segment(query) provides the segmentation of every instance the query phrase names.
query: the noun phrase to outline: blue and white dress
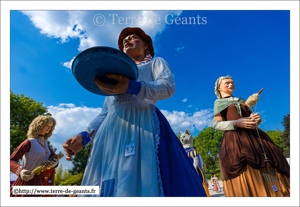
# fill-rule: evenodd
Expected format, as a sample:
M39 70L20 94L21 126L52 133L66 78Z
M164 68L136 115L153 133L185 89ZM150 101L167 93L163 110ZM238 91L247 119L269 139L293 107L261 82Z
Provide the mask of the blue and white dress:
M171 168L167 165L174 165L172 160L171 162L168 154L178 151L176 146L172 152L162 148L167 148L171 140L164 139L164 134L168 134L168 139L175 139L179 142L176 136L169 126L165 126L166 120L160 112L155 106L156 101L169 98L175 93L175 84L174 79L168 64L163 58L158 57L142 65L138 65L139 77L137 81L141 82L141 89L138 95L130 94L124 94L106 97L101 113L83 130L90 133L94 130L95 132L90 142L93 146L86 167L82 184L84 186L100 186L100 196L138 197L179 196L187 196L174 188L180 187L172 184L177 175L172 178L169 174L177 174L176 169ZM181 148L186 157L185 166L190 164L182 146ZM177 158L174 164L179 161ZM170 132L174 134L171 137ZM198 194L194 196L202 196Z

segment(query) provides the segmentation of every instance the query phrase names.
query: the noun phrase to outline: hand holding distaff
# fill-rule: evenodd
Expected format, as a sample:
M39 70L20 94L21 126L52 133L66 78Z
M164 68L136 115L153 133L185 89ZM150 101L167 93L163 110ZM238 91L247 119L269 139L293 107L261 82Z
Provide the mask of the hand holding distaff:
M22 180L27 181L28 181L34 178L34 174L33 174L28 170L24 169L20 172L20 176Z
M122 94L127 92L129 84L129 79L126 77L121 75L113 74L106 74L106 76L112 79L114 79L118 81L119 82L115 85L109 85L102 83L98 78L94 78L96 79L92 82L96 83L100 90L107 94Z
M66 159L68 160L71 160L71 157L81 150L84 146L82 142L83 138L80 134L78 134L68 139L64 142L62 146L63 146L66 155Z
M235 127L244 128L250 129L254 129L256 126L256 121L249 117L245 117L234 121L233 123Z
M253 113L250 115L250 119L251 117L255 122L256 120L257 125L259 125L262 121L261 116L257 113Z

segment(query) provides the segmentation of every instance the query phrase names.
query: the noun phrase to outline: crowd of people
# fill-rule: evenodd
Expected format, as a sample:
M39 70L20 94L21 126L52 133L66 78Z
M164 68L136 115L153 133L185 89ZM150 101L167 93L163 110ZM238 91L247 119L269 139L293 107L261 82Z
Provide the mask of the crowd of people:
M130 56L138 66L139 76L136 81L131 80L124 76L115 74L106 74L109 78L117 80L117 84L108 86L95 77L94 83L105 93L111 95L106 97L100 114L82 131L62 143L68 161L89 143L92 147L81 185L86 186L99 186L100 194L95 196L146 197L171 196L184 197L208 197L209 193L206 186L207 181L204 175L203 163L198 156L197 151L190 146L185 149L170 126L165 117L155 105L157 101L170 98L175 93L175 83L173 75L167 62L161 57L154 58L155 53L151 38L141 28L127 28L122 30L119 36L118 43L119 49ZM225 131L221 145L219 158L225 196L289 196L290 191L289 180L289 166L283 154L266 133L257 127L261 122L260 114L252 113L250 108L246 106L244 99L233 96L234 82L231 77L221 77L216 80L215 91L218 99L215 101L213 126L216 130ZM11 186L41 185L55 185L55 169L60 161L54 159L47 165L47 169L38 175L31 173L34 169L55 155L54 151L47 145L46 140L51 137L56 124L55 118L49 116L40 116L32 121L28 133L28 139L21 143L12 154L10 162L11 171L19 177ZM129 148L133 150L127 155L123 153ZM276 191L272 190L274 185L278 186ZM217 179L213 180L217 188ZM13 194L11 188L11 196L18 196ZM22 164L18 163L22 157Z

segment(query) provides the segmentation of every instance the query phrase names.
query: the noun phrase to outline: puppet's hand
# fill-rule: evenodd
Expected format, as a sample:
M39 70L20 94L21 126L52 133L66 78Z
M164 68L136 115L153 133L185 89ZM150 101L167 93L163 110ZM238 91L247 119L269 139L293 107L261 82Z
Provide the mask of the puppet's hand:
M71 160L71 157L81 150L84 146L82 142L83 139L81 135L79 134L78 134L68 139L64 142L62 146L63 146L66 155L66 159L68 160Z
M21 179L25 181L29 181L29 180L33 179L34 175L35 174L32 174L29 170L23 169L20 173L20 175Z
M58 164L58 160L54 158L52 159L48 162L47 166L53 168L51 167L56 167Z
M235 127L244 128L250 129L254 129L256 127L256 123L252 118L248 117L244 117L242 118L241 118L237 120L236 119L233 123Z
M129 79L126 77L121 75L113 74L106 74L106 76L112 79L114 79L118 81L119 82L115 85L109 85L102 83L98 78L94 78L96 79L92 82L96 83L100 90L107 94L122 94L127 92L129 84Z
M251 117L257 124L258 126L262 121L261 116L257 113L253 113L250 115L250 119Z
M193 158L193 165L197 172L198 167L200 164L200 162L198 156L197 156Z

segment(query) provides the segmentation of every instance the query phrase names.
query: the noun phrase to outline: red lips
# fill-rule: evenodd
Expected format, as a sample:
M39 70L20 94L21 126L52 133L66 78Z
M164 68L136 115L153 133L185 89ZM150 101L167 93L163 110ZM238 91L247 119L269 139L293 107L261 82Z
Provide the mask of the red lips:
M133 46L131 45L133 44L127 43L123 46L126 48L130 46Z

